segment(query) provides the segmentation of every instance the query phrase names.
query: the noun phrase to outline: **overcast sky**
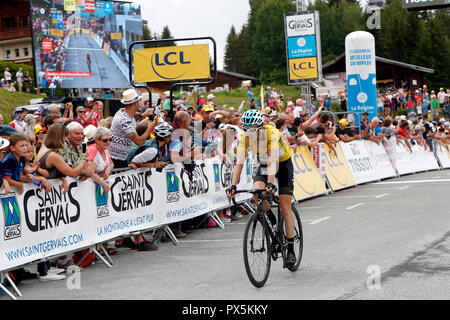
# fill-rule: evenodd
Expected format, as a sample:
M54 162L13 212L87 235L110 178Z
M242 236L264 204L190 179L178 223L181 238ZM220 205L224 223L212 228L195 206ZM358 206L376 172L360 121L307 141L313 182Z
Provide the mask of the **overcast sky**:
M241 29L242 25L246 23L250 9L249 0L132 0L132 2L141 4L142 18L148 21L151 32L161 34L164 26L168 25L171 32L174 38L200 37L209 36L215 39L217 44L218 66L219 71L223 69L223 61L226 43L226 39L232 25L234 25L238 33Z

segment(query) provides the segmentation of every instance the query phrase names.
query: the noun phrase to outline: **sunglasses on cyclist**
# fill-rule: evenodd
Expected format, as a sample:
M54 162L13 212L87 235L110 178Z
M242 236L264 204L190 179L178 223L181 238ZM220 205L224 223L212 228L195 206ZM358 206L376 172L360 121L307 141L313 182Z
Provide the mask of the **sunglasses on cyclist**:
M243 130L244 132L253 133L257 132L259 128L249 128L243 127Z
M108 143L112 142L112 138L107 138L103 139L100 139L100 141L103 141L101 142L106 143L110 142Z

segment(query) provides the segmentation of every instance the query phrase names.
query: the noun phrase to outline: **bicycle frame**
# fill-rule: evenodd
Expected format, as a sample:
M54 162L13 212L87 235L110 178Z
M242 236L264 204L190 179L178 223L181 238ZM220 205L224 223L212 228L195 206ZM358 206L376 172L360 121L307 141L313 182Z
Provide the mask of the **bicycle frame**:
M279 205L279 201L277 201L277 226L278 230L277 234L274 233L271 226L269 225L267 213L264 211L263 204L263 200L269 200L270 196L264 195L260 191L262 190L247 191L244 190L236 192L239 193L249 192L257 195L257 201L258 205L255 213L261 221L264 228L268 233L270 237L271 241L271 245L274 243L278 245L280 249L282 255L283 263L283 268L286 268L285 263L286 257L284 248L286 247L282 242L281 238L283 225L281 223L281 211ZM234 204L236 204L234 197L233 199ZM273 254L273 252L270 253Z

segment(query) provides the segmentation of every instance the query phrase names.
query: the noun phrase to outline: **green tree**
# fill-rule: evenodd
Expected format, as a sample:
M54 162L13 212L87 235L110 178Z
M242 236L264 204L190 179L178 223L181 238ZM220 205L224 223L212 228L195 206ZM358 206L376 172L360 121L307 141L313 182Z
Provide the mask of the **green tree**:
M267 83L274 82L282 82L286 81L286 49L284 31L284 13L295 11L295 6L289 0L268 0L264 1L254 1L253 5L256 9L251 11L248 25L249 28L247 36L250 38L245 42L248 46L248 50L251 54L248 61L253 70L252 74L260 78L260 80Z
M234 26L232 26L229 34L227 37L227 43L225 48L224 65L224 70L232 72L242 72L241 62L242 50L242 42L239 36L236 32Z
M147 24L143 24L143 40L153 40L155 39L150 30ZM149 44L145 44L144 47L145 48L149 48L153 46Z
M173 39L173 37L170 31L168 25L164 26L160 39L163 40L169 39ZM175 42L171 41L164 43L164 46L174 46L176 45Z

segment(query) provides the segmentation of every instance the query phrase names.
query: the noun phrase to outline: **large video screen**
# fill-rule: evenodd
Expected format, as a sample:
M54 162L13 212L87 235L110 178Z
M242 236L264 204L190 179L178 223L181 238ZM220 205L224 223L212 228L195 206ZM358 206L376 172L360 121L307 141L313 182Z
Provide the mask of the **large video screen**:
M135 4L114 1L77 0L30 0L31 12L32 32L36 73L36 81L39 87L44 88L54 87L61 88L130 88L129 77L128 50L131 43L143 39L143 32L140 6Z

